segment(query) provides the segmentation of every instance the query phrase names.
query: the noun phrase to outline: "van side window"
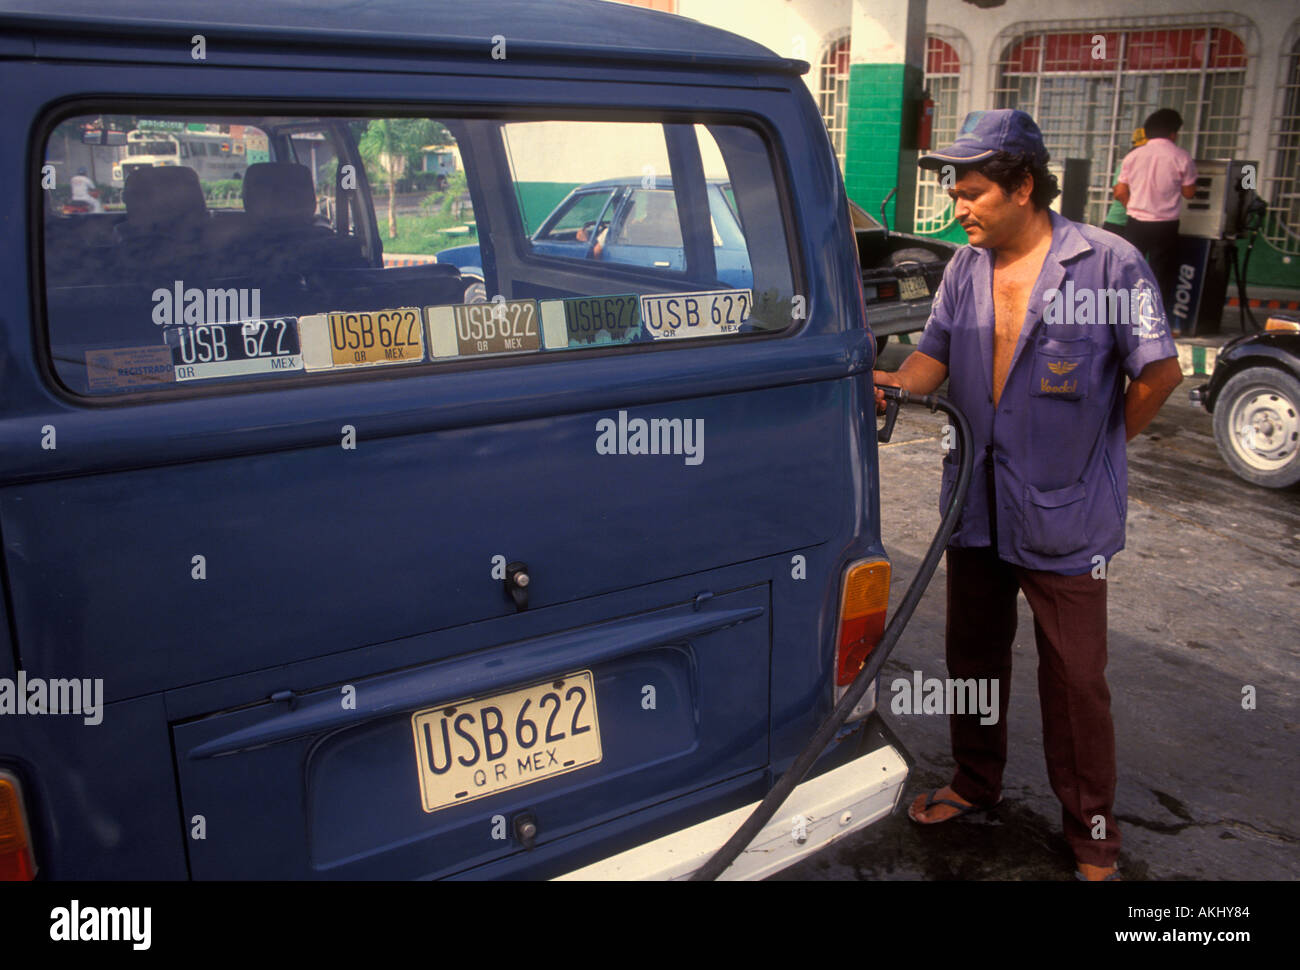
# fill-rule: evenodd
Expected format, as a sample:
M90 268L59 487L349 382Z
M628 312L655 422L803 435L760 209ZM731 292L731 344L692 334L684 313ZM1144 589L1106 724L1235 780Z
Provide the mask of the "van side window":
M287 386L311 376L403 369L414 374L452 364L614 344L638 351L692 337L734 340L791 326L792 269L768 151L759 134L744 126L615 121L507 121L486 117L336 117L82 114L54 124L44 146L57 186L44 192L43 262L50 357L59 382L76 394L100 396L271 382Z
M638 341L784 330L790 323L792 277L781 210L766 146L756 132L743 126L583 120L507 122L501 132L517 208L514 236L493 240L499 264L513 270L512 280L493 281L519 295L567 290L582 296L627 293L640 297ZM759 232L747 233L737 198L738 184L745 197L745 211L769 207ZM620 342L624 335L596 332L592 342Z

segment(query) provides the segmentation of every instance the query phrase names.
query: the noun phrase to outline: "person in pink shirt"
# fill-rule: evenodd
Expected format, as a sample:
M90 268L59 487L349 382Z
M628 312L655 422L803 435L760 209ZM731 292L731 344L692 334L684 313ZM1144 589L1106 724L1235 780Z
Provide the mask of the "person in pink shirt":
M1144 255L1158 283L1164 305L1169 307L1176 275L1179 217L1183 199L1194 198L1197 172L1190 155L1174 143L1183 122L1178 112L1169 108L1162 108L1151 114L1142 125L1148 140L1124 157L1112 196L1127 208L1126 238Z

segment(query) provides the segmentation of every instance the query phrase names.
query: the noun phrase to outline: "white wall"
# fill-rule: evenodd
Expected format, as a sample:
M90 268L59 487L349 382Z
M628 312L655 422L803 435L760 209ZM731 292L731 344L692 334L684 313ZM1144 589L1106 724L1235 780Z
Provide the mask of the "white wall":
M814 67L803 77L813 94L817 93L817 67L826 48L836 40L849 35L853 0L677 0L677 13L739 34L764 45L779 54L809 61Z

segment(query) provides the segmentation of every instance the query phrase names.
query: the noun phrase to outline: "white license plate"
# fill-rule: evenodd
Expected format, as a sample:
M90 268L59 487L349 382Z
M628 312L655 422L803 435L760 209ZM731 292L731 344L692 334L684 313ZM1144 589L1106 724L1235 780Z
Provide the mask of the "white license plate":
M927 298L930 294L929 289L924 277L916 276L906 276L899 279L900 293L901 298L905 300Z
M735 333L749 317L753 304L752 291L744 289L660 295L642 295L641 300L641 316L644 327L652 339L690 338Z
M430 812L530 784L601 762L602 754L592 672L580 671L521 689L480 698L469 699L413 713L412 724L423 809Z

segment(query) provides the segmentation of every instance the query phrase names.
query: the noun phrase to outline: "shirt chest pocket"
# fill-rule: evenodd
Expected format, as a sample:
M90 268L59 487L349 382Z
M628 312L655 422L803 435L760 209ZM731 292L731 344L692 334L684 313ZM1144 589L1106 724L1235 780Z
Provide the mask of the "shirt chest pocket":
M1091 378L1091 362L1093 351L1092 343L1087 338L1070 340L1043 338L1036 344L1031 365L1029 396L1065 400L1080 400L1088 397Z

